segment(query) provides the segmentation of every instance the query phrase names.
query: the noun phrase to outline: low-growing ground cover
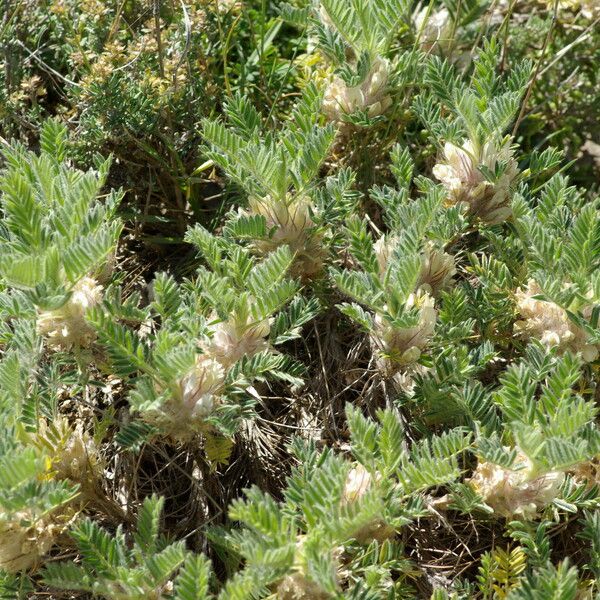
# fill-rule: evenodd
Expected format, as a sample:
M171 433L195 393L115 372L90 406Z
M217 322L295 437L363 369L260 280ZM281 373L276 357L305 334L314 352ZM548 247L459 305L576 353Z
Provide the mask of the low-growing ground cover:
M380 598L566 600L600 597L600 433L598 422L600 351L600 5L594 0L446 0L435 4L402 0L114 0L2 0L0 11L0 598L375 600Z

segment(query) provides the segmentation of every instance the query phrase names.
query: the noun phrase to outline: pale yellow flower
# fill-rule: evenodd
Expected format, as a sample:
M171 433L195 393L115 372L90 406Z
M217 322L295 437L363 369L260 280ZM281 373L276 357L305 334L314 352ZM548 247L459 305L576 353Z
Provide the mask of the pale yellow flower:
M189 417L192 421L205 418L211 413L218 401L218 395L222 388L225 377L225 372L221 364L217 360L200 355L193 369L179 381L179 392L176 402L181 410L180 417Z
M96 338L95 332L85 319L86 312L100 303L102 299L102 286L98 285L95 279L86 276L73 287L71 296L67 302L58 309L40 312L37 323L37 330L39 334L46 337L48 346L57 350L68 350L74 347L89 347Z
M323 265L324 253L321 234L315 231L315 224L311 216L314 212L314 205L308 197L288 195L285 201L275 200L270 195L262 198L252 197L249 201L249 214L265 216L268 231L273 229L272 237L255 242L256 249L262 254L267 254L280 246L287 245L295 256L295 260L290 274L311 277L321 271Z
M373 478L370 472L365 469L359 462L349 472L345 484L342 498L344 503L351 503L361 498L370 489Z
M206 429L206 419L220 403L223 391L226 373L223 367L217 360L203 355L199 355L193 368L177 381L171 396L163 402L159 408L153 408L142 413L143 418L149 423L157 426L164 435L178 441L186 441ZM158 387L157 391L164 391L163 387Z
M406 309L418 309L419 321L414 327L398 328L394 327L382 316L376 315L374 321L374 327L371 337L372 345L380 354L378 361L379 368L391 375L395 373L402 367L414 363L419 359L421 352L427 345L434 331L437 315L433 298L426 292L421 291L409 295L406 304Z
M589 362L595 361L599 354L598 346L588 343L586 333L569 319L567 312L555 303L534 298L533 296L542 294L542 290L535 280L529 279L526 289L520 289L516 291L517 307L522 319L517 321L514 326L515 333L527 339L537 339L548 348L556 347L559 352L570 351L576 353L580 353L584 361ZM592 309L588 309L588 314Z
M482 497L487 505L491 507L495 513L507 518L516 516L530 519L534 518L537 512L550 504L557 496L560 487L564 480L564 473L557 471L552 471L539 475L534 474L531 460L520 451L513 469L507 469L489 462L480 462L469 481L471 485Z
M369 117L376 117L386 112L393 102L387 92L387 87L389 76L390 66L388 61L379 57L374 60L369 73L363 82L356 86L348 86L340 77L334 76L325 91L323 103L323 110L326 116L333 121L343 121L344 115L350 115L359 111L366 111Z
M444 147L443 160L434 166L433 174L443 184L447 191L449 204L465 203L471 215L489 224L498 224L507 220L512 214L511 207L512 189L518 174L517 162L513 157L513 151L509 143L505 141L498 146L494 141L488 141L479 149L469 140L465 140L460 147L448 142ZM500 164L503 170L496 182L487 180L480 168L485 167L493 173Z
M268 318L255 322L249 314L244 319L240 319L233 315L228 319L209 326L211 334L210 341L202 345L205 354L215 359L226 368L231 366L245 356L251 357L270 348L268 338L270 331L270 324ZM217 319L215 314L212 319Z

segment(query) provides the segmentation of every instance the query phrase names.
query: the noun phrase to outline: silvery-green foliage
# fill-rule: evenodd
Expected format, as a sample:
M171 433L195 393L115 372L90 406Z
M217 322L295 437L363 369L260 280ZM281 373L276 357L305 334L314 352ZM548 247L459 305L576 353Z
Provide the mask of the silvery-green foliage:
M41 152L37 155L18 143L3 149L5 165L0 178L1 201L4 212L0 274L4 283L17 289L26 290L37 305L46 308L60 306L65 300L72 286L84 277L97 275L116 245L122 225L115 213L121 198L121 193L110 192L103 200L99 200L110 166L110 160L99 160L95 169L84 171L75 168L67 160L67 128L53 121L47 121L41 132Z
M246 249L224 238L215 236L199 226L188 231L188 238L198 249L206 266L200 266L195 277L178 283L168 274L159 274L152 285L153 301L144 308L138 307L134 297L123 300L115 289L102 307L94 311L91 320L106 351L113 371L122 377L131 378L130 405L152 428L140 427L128 428L126 438L128 446L139 445L138 435L147 435L151 432L177 439L185 439L213 427L231 436L242 417L251 416L255 398L245 390L253 382L272 377L293 385L300 385L302 368L299 364L274 350L274 346L298 336L301 328L318 310L317 302L303 299L299 294L299 284L286 275L293 258L288 248L283 247L262 260L255 259ZM135 328L128 325L132 320L138 324Z
M82 520L70 532L81 555L81 563L59 562L47 564L42 576L46 583L56 589L87 591L111 600L143 600L147 598L171 597L175 600L201 600L209 597L210 562L201 555L194 555L185 549L185 544L181 541L170 543L160 534L160 523L164 500L153 495L144 501L138 514L136 531L129 537L120 529L114 534L102 528L92 520Z

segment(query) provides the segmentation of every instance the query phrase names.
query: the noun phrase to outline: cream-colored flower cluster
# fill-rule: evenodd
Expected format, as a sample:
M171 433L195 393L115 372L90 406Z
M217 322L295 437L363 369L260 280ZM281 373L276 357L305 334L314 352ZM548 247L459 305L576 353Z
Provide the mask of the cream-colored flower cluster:
M385 113L392 104L392 100L388 93L388 81L390 73L390 63L385 59L378 57L373 62L370 70L363 82L355 86L348 86L339 76L334 76L326 88L323 101L323 110L326 116L333 121L344 121L344 116L353 114L359 111L366 111L369 117L375 117Z
M566 311L555 303L534 298L534 296L542 294L542 290L536 280L530 279L525 289L520 289L516 292L517 308L522 319L516 322L514 328L517 334L527 339L536 339L548 347L556 347L560 352L569 351L580 354L587 363L598 359L599 349L597 345L588 343L585 331L570 320ZM584 314L591 312L591 308L586 310Z
M162 430L174 439L186 439L205 429L205 420L220 403L224 390L227 371L238 361L244 357L251 357L270 348L268 337L270 333L270 319L254 321L251 315L253 307L249 304L246 310L237 315L233 314L227 319L219 322L215 313L208 328L209 337L199 345L203 353L198 355L194 367L185 375L176 382L175 390L171 397L163 406L161 412L152 412L148 419L160 426Z
M48 346L56 350L69 350L75 347L85 348L90 346L97 337L93 329L86 321L85 315L88 310L100 304L102 297L102 288L94 278L85 277L73 286L72 293L68 301L58 309L39 312L37 324L37 332L46 337Z
M416 287L436 296L443 290L451 286L452 278L456 273L455 257L441 250L432 242L426 242L421 255L421 268ZM396 243L394 236L388 236L384 235L374 243L374 248L380 270L380 274L384 274L387 268Z
M384 372L391 376L398 372L401 368L414 363L419 359L421 352L427 345L434 332L437 315L433 299L427 292L420 290L409 295L405 306L406 310L418 310L418 323L412 327L400 328L395 327L382 316L376 315L374 321L374 326L371 336L372 345L379 355L378 360L378 367Z
M357 463L348 473L342 497L342 504L350 504L359 500L370 490L381 481L381 476L378 472L374 477L362 464ZM394 528L387 523L381 518L377 518L372 521L365 524L352 534L352 537L362 544L367 544L375 540L382 542L393 536L395 532Z
M564 473L557 471L551 471L540 475L533 473L533 465L530 459L521 452L519 452L513 469L508 469L489 462L480 462L469 481L471 485L484 500L486 504L492 508L496 514L509 518L517 516L528 519L535 518L537 512L550 504L557 496L560 487L564 480Z
M232 316L228 319L209 326L211 334L210 341L202 346L205 354L215 359L225 368L231 367L244 356L250 357L269 349L268 337L270 333L270 323L268 319L264 319L257 322L248 314L245 318L241 319Z
M288 245L295 258L291 271L292 275L301 276L309 278L320 272L323 266L324 252L322 241L322 235L315 230L315 224L312 218L314 211L314 205L309 197L289 194L285 201L277 200L268 195L262 198L250 197L248 214L261 216L265 217L267 229L274 231L269 239L256 241L255 248L262 254L267 254L281 246Z
M512 214L511 208L512 190L518 175L518 167L513 155L513 150L509 142L505 140L498 144L491 140L479 147L470 140L465 140L460 147L448 142L444 145L444 159L433 167L433 174L443 184L447 191L447 199L450 204L466 203L470 215L488 224L498 224L507 220ZM495 174L498 165L503 171L495 182L488 180L482 171L481 166Z
M158 426L164 434L176 441L186 441L202 431L205 427L205 420L212 412L219 403L224 387L226 372L222 365L215 359L202 354L197 357L194 367L176 382L175 386L171 390L171 397L162 404L160 409L151 410L144 413L144 419L149 422Z
M24 511L13 514L0 514L0 569L12 573L29 569L37 565L42 557L48 552L54 543L57 536L63 532L66 525L52 515L38 516L29 511Z
M194 368L179 381L178 390L178 397L182 420L187 419L193 421L207 417L212 411L215 405L215 398L222 389L225 377L225 371L223 367L216 359L203 355L199 355Z

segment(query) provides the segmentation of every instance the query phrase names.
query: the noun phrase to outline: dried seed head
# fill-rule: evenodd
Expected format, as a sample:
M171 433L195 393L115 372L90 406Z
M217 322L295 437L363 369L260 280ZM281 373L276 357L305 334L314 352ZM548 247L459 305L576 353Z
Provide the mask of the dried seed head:
M80 347L85 348L90 346L96 338L95 332L85 320L87 310L96 306L102 301L102 288L93 278L85 277L73 287L71 296L65 304L58 309L40 312L37 323L38 334L45 336L49 347L58 350L68 350L74 347Z
M500 146L492 141L486 142L481 148L477 148L470 140L465 140L460 148L450 143L445 143L443 161L434 166L433 174L446 187L449 204L466 203L470 215L488 224L498 224L507 220L512 215L511 208L512 189L518 174L517 163L513 157L513 151L509 143L503 141ZM494 182L487 180L481 168L496 174L497 168L502 168L501 173Z
M542 294L542 290L535 280L529 279L526 289L519 289L516 293L518 311L523 318L515 323L515 333L527 339L535 338L547 347L556 347L561 353L568 350L577 353L581 353L583 359L587 362L595 361L599 354L598 346L588 343L586 333L569 319L567 312L555 303L534 298L534 296Z
M533 463L520 451L514 469L507 469L489 462L480 462L469 482L495 513L507 518L518 516L528 519L535 518L536 513L550 504L557 496L560 487L564 479L564 473L557 471L551 471L539 476L532 475Z
M349 86L339 77L335 76L326 88L323 103L323 111L328 118L333 121L344 121L343 117L361 111L366 111L369 117L376 117L386 112L393 102L387 92L387 86L389 77L390 67L388 60L377 57L373 62L369 73L363 82L356 86Z

